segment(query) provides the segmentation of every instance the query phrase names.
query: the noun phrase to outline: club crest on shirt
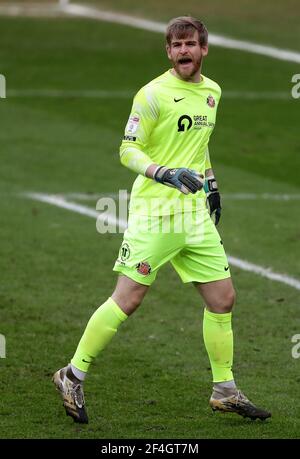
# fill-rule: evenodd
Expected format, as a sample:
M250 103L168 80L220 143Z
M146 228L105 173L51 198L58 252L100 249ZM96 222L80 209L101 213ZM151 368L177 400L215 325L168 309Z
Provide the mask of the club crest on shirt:
M150 274L151 270L151 267L149 263L145 261L141 262L136 265L137 272L143 275L147 275Z
M213 108L215 105L215 100L212 95L209 95L207 98L207 103L209 107Z
M138 115L136 114L132 114L129 118L126 127L126 132L132 134L133 134L136 132L139 125L140 119Z

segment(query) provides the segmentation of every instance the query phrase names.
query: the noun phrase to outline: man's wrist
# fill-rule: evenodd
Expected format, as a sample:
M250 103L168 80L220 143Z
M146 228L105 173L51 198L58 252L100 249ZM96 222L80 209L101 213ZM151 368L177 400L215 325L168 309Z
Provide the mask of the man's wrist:
M161 166L157 164L153 163L146 169L145 174L146 177L151 179L155 179L155 176L158 171L162 166Z
M168 169L167 167L163 166L158 166L154 172L153 175L153 179L160 183L162 183L163 182L163 178L165 173Z
M206 177L205 182L204 189L207 195L208 194L215 192L218 192L218 185L216 180L214 176L215 175L211 175L211 176Z

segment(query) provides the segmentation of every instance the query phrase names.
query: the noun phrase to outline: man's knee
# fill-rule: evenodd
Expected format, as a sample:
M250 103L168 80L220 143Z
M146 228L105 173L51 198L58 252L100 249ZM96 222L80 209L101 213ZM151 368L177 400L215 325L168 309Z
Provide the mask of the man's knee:
M221 307L223 310L222 312L224 313L229 312L231 311L234 305L235 301L235 297L236 297L234 288L231 288L224 296Z
M128 295L124 295L122 298L122 304L126 309L135 310L142 302L144 295L139 291L131 291Z
M148 287L137 283L128 278L123 276L118 279L118 282L116 288L112 296L113 299L126 314L129 315L133 313L138 307L142 302L145 295L147 291Z
M216 313L220 313L222 314L231 312L235 301L235 290L231 287L221 292L217 295L216 296L215 294L213 298L206 299L206 307L212 312Z
M143 299L143 296L137 292L131 292L126 294L121 292L117 292L115 291L112 295L112 299L115 301L125 314L130 315L138 308L141 303Z
M218 312L221 313L228 313L232 311L235 301L236 296L235 291L233 288L230 288L220 299L218 306Z

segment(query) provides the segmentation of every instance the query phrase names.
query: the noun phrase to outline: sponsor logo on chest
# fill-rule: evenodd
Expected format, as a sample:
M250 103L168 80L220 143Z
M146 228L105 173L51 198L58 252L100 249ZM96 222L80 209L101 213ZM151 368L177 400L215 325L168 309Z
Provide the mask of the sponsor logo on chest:
M174 116L176 112L177 128L177 132L185 132L190 130L213 129L215 125L215 121L216 109L215 111L216 102L212 95L209 94L204 100L206 101L205 106L202 102L202 106L203 112L200 114L192 114L188 112L189 106L188 97L172 97L172 116ZM182 113L182 109L187 111Z

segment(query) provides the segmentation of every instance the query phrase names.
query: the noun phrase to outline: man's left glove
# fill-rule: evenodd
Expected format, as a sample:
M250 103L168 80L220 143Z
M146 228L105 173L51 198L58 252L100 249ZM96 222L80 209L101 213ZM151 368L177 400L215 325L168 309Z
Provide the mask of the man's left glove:
M216 180L215 180L214 176L210 176L206 178L205 183L204 189L206 193L209 210L210 215L214 220L216 226L219 222L221 215L221 202Z
M193 193L194 194L202 189L204 184L204 176L198 172L194 170L187 168L176 168L170 169L164 166L158 166L153 175L154 180L160 183L171 187L176 188L181 192L185 194Z

